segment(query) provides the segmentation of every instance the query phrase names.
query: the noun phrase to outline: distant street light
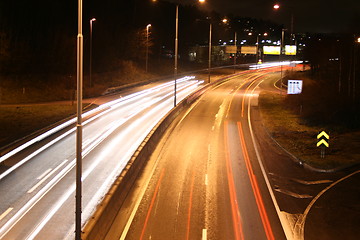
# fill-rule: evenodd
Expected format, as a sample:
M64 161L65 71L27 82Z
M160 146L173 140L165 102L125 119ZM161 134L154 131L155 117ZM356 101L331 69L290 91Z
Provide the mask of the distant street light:
M294 16L293 12L291 12L291 16L290 29L290 35L292 40L295 40L294 27ZM280 5L278 4L276 4L272 7L276 10L279 10L280 9Z
M92 25L94 21L96 21L95 17L94 19L93 17L90 21L90 56L89 71L90 87L92 87Z
M149 29L151 26L151 24L148 24L146 27L146 69L145 67L146 71L147 73L148 71L148 56L149 40Z

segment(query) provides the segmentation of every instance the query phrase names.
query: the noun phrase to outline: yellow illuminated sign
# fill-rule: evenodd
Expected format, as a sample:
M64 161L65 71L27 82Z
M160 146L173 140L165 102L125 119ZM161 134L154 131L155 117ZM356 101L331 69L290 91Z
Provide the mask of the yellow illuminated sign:
M237 53L237 46L226 46L225 50L227 54L228 53Z
M244 54L256 54L257 50L257 47L255 46L242 46L241 49L241 53Z
M328 141L330 137L325 131L323 131L317 135L318 142L317 143L317 147L322 146L322 145L326 147L329 147L329 145Z
M285 55L296 55L297 51L297 49L296 45L286 45L285 48Z
M280 46L263 46L263 53L269 55L280 55Z

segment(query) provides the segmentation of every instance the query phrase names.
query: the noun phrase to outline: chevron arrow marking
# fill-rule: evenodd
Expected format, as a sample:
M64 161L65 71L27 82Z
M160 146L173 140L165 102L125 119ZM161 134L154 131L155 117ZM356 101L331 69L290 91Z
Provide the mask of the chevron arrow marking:
M323 144L327 147L329 147L329 144L323 139L322 139L317 143L317 147L321 146L321 144Z
M323 131L317 135L317 139L319 139L324 136L326 139L329 139L329 135L324 131Z

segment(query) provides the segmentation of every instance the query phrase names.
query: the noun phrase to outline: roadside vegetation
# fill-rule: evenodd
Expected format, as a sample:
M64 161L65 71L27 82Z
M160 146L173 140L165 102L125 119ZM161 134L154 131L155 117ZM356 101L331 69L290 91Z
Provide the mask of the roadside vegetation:
M287 72L284 83L289 79L299 79L303 80L303 92L299 95L281 95L277 92L267 92L260 95L260 104L265 126L270 134L278 143L304 163L319 169L332 169L345 167L360 163L360 122L359 113L351 102L340 98L338 93L328 86L324 86L324 82L311 75L310 71L305 72ZM320 153L321 149L316 146L317 140L317 134L324 129L330 136L329 147L325 151L325 158L321 158Z

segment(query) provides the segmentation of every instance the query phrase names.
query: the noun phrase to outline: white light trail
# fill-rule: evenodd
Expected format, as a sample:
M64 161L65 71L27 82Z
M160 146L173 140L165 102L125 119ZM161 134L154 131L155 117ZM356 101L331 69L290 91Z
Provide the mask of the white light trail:
M171 105L171 101L170 97L174 93L171 91L161 97L155 98L155 101L150 101L144 104L134 112L122 119L108 126L106 131L95 138L95 140L91 145L89 140L88 142L90 145L83 149L84 157L103 141L118 128L131 118L154 105L156 106L151 109L142 117L137 120L139 125L148 120L148 114L155 114L155 112L162 110L165 111L157 118L160 119L172 108L165 110L167 105ZM28 212L66 175L74 168L76 160L73 160L53 178L41 189L17 212L13 216L0 230L1 238L3 238L20 219ZM32 232L27 239L33 239L41 230L74 191L75 189L75 184L73 184L42 220L39 224ZM184 97L198 87L202 82L196 81L188 81L194 78L184 78L179 80L180 83L185 82L179 88L179 94L183 94ZM62 136L55 139L24 159L18 164L19 166L64 137L62 134ZM99 106L106 108L110 107L117 108L121 102L127 100L124 98ZM101 161L95 161L84 173L82 181L96 168ZM145 94L134 94L135 96L129 97L126 99L131 100L135 97L144 98L144 96L154 91L158 91L159 87L154 87L152 91L144 90ZM136 148L129 152L127 161L120 164L116 169L121 169L125 166L131 155L136 149ZM106 186L119 170L113 172L106 181ZM97 114L96 116L86 121L90 122L104 114ZM145 133L145 137L157 122L155 122L149 126L148 132ZM97 194L99 197L106 187L105 187L101 186L101 190ZM173 85L173 82L164 84L167 87ZM64 135L68 135L74 130L70 130L64 134ZM168 100L161 103L162 99L170 98ZM142 143L142 139L138 140L138 144ZM56 171L55 170L48 174L51 175ZM43 183L42 181L40 184L36 185L36 188ZM60 166L55 169L59 171ZM30 190L34 191L35 186ZM164 88L163 85L159 88ZM65 164L64 161L61 165ZM159 102L161 104L155 104ZM46 174L42 174L43 177ZM4 177L3 175L0 179Z

